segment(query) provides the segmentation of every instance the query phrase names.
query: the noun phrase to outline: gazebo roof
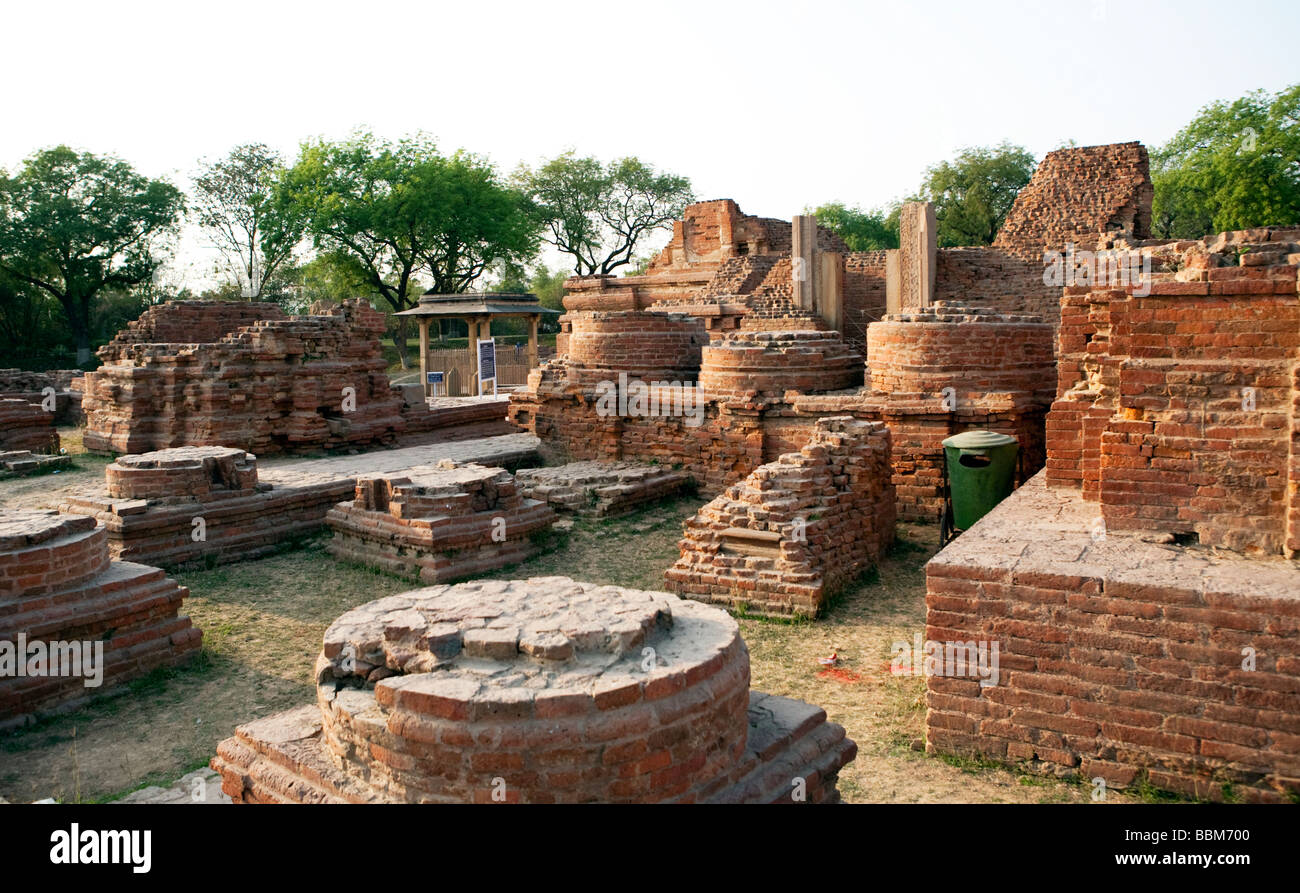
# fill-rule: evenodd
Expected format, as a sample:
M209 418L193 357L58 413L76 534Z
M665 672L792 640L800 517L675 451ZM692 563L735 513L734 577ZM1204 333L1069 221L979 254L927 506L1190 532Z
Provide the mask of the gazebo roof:
M424 317L462 317L488 315L538 315L546 313L558 315L561 311L541 307L535 294L485 293L465 293L445 294L428 292L421 296L416 307L393 314L399 316Z

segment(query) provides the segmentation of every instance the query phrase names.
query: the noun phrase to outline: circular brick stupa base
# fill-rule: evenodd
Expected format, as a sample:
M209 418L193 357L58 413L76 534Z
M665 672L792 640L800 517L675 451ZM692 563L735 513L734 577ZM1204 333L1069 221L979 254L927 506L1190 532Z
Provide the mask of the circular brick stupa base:
M487 581L423 589L362 605L339 618L328 630L316 668L318 704L251 723L221 745L212 766L223 774L225 791L239 802L653 802L676 801L767 802L803 796L812 801L836 799L835 775L857 750L817 707L750 692L748 654L735 621L723 611L663 593L581 583L560 576L521 581Z

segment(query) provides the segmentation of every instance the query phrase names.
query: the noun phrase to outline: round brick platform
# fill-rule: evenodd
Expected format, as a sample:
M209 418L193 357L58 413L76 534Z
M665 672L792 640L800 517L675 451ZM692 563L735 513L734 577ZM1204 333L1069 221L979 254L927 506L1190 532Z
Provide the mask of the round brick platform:
M620 371L629 378L647 381L687 381L695 379L700 367L701 347L709 342L709 336L703 320L682 314L642 312L582 312L567 314L563 321L572 326L568 338L567 357L582 384L595 384L604 380L617 381Z
M700 388L710 395L738 395L750 392L777 397L789 390L808 392L837 390L859 386L862 382L861 357L846 344L837 332L812 330L763 330L744 328L728 333L703 349L703 359L699 379Z
M967 307L954 302L940 302L928 308L891 315L867 327L867 362L871 388L876 392L932 394L952 386L959 391L1010 391L1031 394L1056 387L1053 326L1034 315L998 313L988 309Z
M190 446L122 456L106 467L105 474L109 496L113 498L159 500L206 499L219 494L239 495L254 492L257 482L256 457L240 449L218 446Z
M375 601L346 613L329 628L316 670L324 740L335 765L396 799L430 801L491 801L495 790L520 802L656 801L719 788L744 754L748 731L748 655L734 620L720 610L662 593L623 589L552 577L518 581L489 581L428 588Z
M0 596L33 596L83 584L108 569L110 560L105 531L91 517L60 515L55 512L11 510L0 513Z

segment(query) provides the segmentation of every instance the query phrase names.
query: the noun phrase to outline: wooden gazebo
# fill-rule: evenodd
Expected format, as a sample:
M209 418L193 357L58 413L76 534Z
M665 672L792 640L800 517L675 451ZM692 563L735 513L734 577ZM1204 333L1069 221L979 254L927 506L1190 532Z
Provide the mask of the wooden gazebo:
M419 328L421 381L424 385L426 397L431 394L428 382L429 330L430 322L435 319L461 319L468 326L468 350L472 359L475 355L477 341L491 338L491 323L494 318L515 317L527 317L529 321L528 361L530 368L538 365L538 333L540 317L544 314L558 315L559 311L541 307L535 294L469 293L444 294L431 292L422 295L416 307L394 315L416 318Z

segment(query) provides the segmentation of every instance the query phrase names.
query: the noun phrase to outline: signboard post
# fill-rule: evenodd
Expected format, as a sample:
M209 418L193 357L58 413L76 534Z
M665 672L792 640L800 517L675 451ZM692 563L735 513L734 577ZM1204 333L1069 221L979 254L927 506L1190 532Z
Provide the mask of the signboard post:
M438 396L442 394L445 382L445 375L443 371L432 371L426 373L426 385L430 388L432 396Z
M478 396L484 396L484 386L487 381L491 381L493 386L492 393L496 394L496 364L495 341L491 338L477 340Z

